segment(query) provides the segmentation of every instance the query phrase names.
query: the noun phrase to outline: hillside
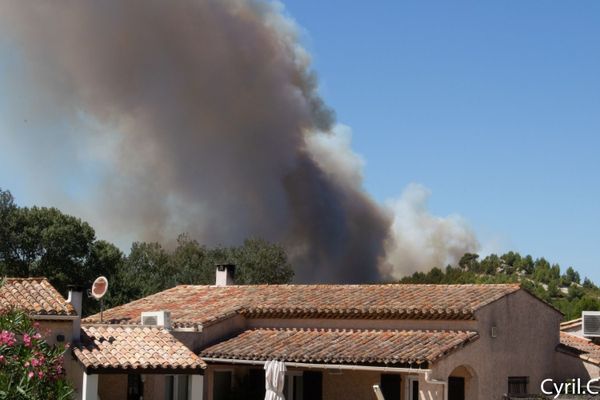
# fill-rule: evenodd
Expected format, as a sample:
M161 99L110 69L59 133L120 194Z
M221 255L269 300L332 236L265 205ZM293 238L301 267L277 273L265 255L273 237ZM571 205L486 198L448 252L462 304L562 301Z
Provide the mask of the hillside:
M500 256L492 254L480 260L477 254L467 253L462 257L457 267L448 266L443 270L436 267L425 273L419 272L401 279L401 283L440 283L447 284L470 283L504 283L519 282L523 287L561 310L565 315L565 320L576 318L580 316L583 310L600 310L600 289L588 278L581 279L580 274L572 267L568 267L562 274L560 264L551 264L544 258L533 259L530 255L522 256L518 253L512 251Z

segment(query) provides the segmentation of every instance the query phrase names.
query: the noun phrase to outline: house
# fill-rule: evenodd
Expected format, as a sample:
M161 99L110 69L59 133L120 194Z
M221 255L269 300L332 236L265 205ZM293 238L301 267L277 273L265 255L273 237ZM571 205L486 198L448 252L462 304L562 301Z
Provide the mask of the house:
M168 330L162 327L136 326L81 326L82 290L75 287L70 288L67 300L44 278L5 278L0 286L0 309L17 308L27 312L40 326L40 331L47 332L44 339L51 344L61 343L70 345L73 349L73 357L65 357L65 370L68 378L74 387L77 399L98 399L99 392L104 399L119 398L120 393L113 398L110 391L113 385L119 388L123 385L125 391L128 386L127 378L138 378L138 389L143 386L139 378L147 374L161 378L156 381L165 382L172 382L172 389L195 398L202 398L200 375L206 365L200 358L172 336ZM145 385L149 393L144 399L162 399L166 389L161 387L159 391ZM125 394L120 398L132 398L143 395L142 391ZM98 390L98 381L105 383L103 392ZM185 388L181 383L179 376L185 376ZM120 381L121 376L125 378L125 382ZM151 393L161 393L153 397Z
M567 380L574 377L582 379L585 381L600 377L600 344L598 344L597 338L586 338L583 332L583 322L581 317L573 320L561 323L560 331L560 344L557 348L558 354L557 364L561 366L561 373L558 377L562 380Z
M65 299L49 282L46 278L7 278L3 279L0 285L0 309L15 308L25 311L34 320L39 324L40 331L48 333L45 338L46 342L53 345L58 343L71 344L75 342L80 335L81 291L70 289L69 298ZM81 381L81 369L71 359L65 358L65 371L77 390Z
M98 373L97 392L102 399L139 399L144 398L223 400L233 398L262 399L264 395L264 362L274 359L286 362L286 400L311 399L374 399L373 384L381 385L386 400L441 399L502 399L505 394L539 393L542 380L562 375L556 359L569 356L562 351L560 328L562 313L515 284L489 285L234 285L232 266L223 266L217 272L217 284L212 286L183 285L104 311L102 322L98 314L85 319L83 329L87 338L82 343L95 343L73 353L89 374ZM152 330L170 335L202 360L195 360L188 354L179 375L160 369L156 363L146 368L130 368L129 354L143 348L147 339L139 336ZM153 352L144 357L134 356L149 361Z

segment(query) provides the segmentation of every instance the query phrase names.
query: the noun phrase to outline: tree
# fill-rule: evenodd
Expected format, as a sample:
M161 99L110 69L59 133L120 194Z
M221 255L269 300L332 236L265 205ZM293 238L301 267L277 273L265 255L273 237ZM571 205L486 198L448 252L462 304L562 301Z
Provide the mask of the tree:
M481 267L484 273L491 275L495 274L500 270L502 266L502 262L500 258L495 254L491 254L484 258L481 262Z
M5 310L0 313L0 399L13 400L44 400L48 399L63 400L70 399L73 391L65 377L63 355L66 349L60 345L51 346L44 339L37 326L28 315L21 311L15 310Z
M566 271L564 278L565 278L565 282L569 284L574 283L580 284L580 277L579 273L574 270L573 267L569 266Z
M117 273L113 281L111 297L105 301L112 306L144 297L175 285L175 272L171 267L169 255L159 243L134 242L132 246L130 253L126 258L121 268Z
M461 258L458 263L460 267L464 270L476 272L479 272L479 260L478 262L479 255L474 253L465 253Z
M46 276L56 288L64 293L68 284L84 284L83 277L87 275L86 264L95 240L95 233L91 226L77 218L64 214L55 208L35 207L16 207L9 191L0 191L0 274L7 276L23 277L32 276Z
M290 283L294 275L293 270L287 258L287 256L282 246L267 242L261 239L246 239L242 246L230 249L231 259L238 267L238 272L236 272L236 281L240 284L279 284Z

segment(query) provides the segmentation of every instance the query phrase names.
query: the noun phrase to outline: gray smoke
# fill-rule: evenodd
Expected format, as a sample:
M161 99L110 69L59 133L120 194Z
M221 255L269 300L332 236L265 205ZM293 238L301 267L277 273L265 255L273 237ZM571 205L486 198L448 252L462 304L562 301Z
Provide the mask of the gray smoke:
M69 149L87 146L87 157L95 157L106 164L92 200L81 214L112 232L134 233L136 239L167 241L183 230L207 245L233 245L248 237L259 237L284 244L292 256L299 282L367 282L391 275L385 249L396 249L392 212L376 204L362 189L362 177L334 161L336 153L314 144L334 135L334 116L318 95L315 75L310 71L310 59L299 44L295 24L285 16L279 4L256 0L76 0L44 1L0 0L0 34L17 48L24 64L13 90L24 91L29 113L47 121L59 121L64 130L52 129L54 148L44 149L71 160Z

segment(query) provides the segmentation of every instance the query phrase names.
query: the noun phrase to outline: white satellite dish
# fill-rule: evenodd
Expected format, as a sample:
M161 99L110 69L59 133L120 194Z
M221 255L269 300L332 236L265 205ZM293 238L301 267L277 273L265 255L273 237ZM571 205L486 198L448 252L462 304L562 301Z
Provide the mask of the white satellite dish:
M94 298L98 300L99 300L106 294L108 287L108 281L106 277L102 276L96 278L92 285L91 293Z

